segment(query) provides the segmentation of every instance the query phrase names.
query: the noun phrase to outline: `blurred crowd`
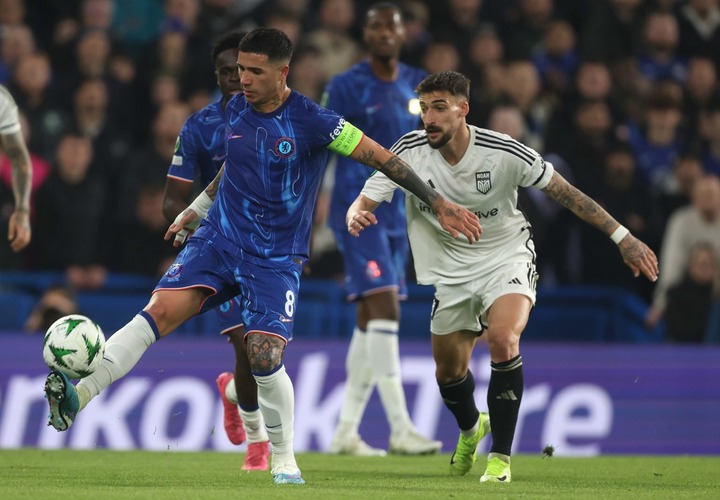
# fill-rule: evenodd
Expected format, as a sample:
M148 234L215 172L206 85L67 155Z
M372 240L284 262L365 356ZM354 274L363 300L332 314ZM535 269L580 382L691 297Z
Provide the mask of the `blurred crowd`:
M653 327L666 312L689 309L707 319L717 288L720 248L720 101L718 75L720 67L720 0L396 0L403 11L407 37L401 60L429 71L460 70L472 80L469 123L506 133L539 151L579 188L589 194L660 255L662 276L657 286L633 278L607 238L534 190L522 191L519 202L533 225L543 284L594 284L624 287L653 304L647 322ZM33 165L33 241L27 250L17 255L0 246L0 269L66 271L69 283L76 288L101 287L108 271L160 275L177 252L162 238L167 225L162 213L163 185L183 120L218 97L210 52L215 37L230 30L272 25L284 31L297 46L288 81L291 87L319 101L328 80L363 58L362 15L374 1L355 0L0 0L0 83L8 87L18 104ZM308 277L337 277L342 271L331 243L318 241ZM0 224L6 224L13 203L8 160L0 157ZM318 226L327 207L318 207Z

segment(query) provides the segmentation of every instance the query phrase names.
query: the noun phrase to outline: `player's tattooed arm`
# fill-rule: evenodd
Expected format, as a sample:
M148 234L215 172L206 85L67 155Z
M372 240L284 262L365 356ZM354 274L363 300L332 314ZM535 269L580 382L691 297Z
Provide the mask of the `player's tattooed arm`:
M273 370L282 363L283 356L286 343L282 338L272 335L256 333L250 333L247 337L247 352L251 370L258 373L267 373Z
M32 169L28 152L21 131L10 134L4 134L0 135L0 145L6 154L11 164L13 193L15 198L15 211L20 212L29 213L30 207L30 195L32 180Z
M220 182L221 179L224 173L225 167L225 163L223 163L216 176L205 189L206 194L213 200L214 200L217 194Z
M355 160L383 173L391 180L415 195L422 201L432 208L442 228L451 234L455 239L462 233L472 243L478 240L482 230L477 216L468 210L448 200L424 182L420 178L406 162L367 136L363 136L358 144L349 156Z
M4 150L10 162L11 168L11 180L15 204L15 208L9 219L7 236L13 251L18 252L24 248L30 243L32 235L30 220L30 202L32 179L32 168L28 152L21 131L9 134L0 134L0 150Z
M567 181L559 173L554 172L550 181L543 191L562 205L570 210L580 218L603 232L609 237L621 225L612 216L592 199ZM653 251L644 243L629 233L618 243L618 247L625 262L636 277L641 273L652 281L656 280L659 272L657 258Z

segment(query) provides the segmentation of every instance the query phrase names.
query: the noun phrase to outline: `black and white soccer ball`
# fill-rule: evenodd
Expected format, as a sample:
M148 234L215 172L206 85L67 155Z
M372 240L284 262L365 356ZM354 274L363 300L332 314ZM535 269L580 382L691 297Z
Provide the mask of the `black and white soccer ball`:
M101 363L105 349L105 337L99 325L85 316L77 314L72 314L59 319L50 326L45 335L43 343L43 358L49 369L63 372L72 379L83 378L93 373Z

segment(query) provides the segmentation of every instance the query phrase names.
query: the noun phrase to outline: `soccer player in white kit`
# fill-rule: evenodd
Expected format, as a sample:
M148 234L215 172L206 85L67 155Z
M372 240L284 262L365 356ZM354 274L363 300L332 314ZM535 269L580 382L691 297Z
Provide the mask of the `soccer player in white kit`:
M30 210L30 197L32 181L32 169L28 151L21 130L17 106L12 96L4 86L0 85L0 152L4 152L8 157L11 167L12 188L15 201L15 208L9 219L8 238L12 250L18 252L28 245L31 239Z
M452 474L464 476L473 466L479 441L491 431L493 441L482 482L511 482L510 455L523 389L522 359L519 348L519 340L535 301L536 268L531 226L517 206L518 186L540 189L584 220L605 233L616 243L624 260L636 277L641 273L654 282L658 277L658 264L655 254L595 202L564 179L538 153L507 136L466 124L470 83L461 73L449 71L430 75L417 86L424 130L410 132L397 141L391 150L414 167L419 177L444 196L473 212L480 218L482 233L480 240L473 243L444 234L430 208L411 193L406 193L407 227L419 284L432 284L436 289L431 318L432 346L440 394L457 421L461 433L449 466ZM390 201L397 186L383 174L374 174L366 183L361 193L347 212L348 231L354 235L378 221L373 213L382 201ZM473 395L476 384L468 367L477 338L485 332L491 356L491 374L487 395L488 414L478 412Z

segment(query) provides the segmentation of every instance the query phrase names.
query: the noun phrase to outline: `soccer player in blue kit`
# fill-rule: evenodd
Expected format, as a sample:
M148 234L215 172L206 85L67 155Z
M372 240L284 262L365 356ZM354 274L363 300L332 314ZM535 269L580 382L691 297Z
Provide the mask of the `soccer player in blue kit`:
M221 98L191 115L186 121L181 131L167 176L163 209L165 217L171 222L192 202L194 182L197 177L204 187L214 179L225 160L225 108L230 98L242 90L237 65L238 45L245 33L231 32L218 38L212 47L212 57ZM224 372L216 380L223 403L224 413L224 428L231 442L238 445L248 439L247 452L242 466L242 470L268 470L269 441L257 400L257 386L251 372L243 339L244 333L240 297L234 297L215 309L221 333L227 335L235 350L236 357L235 374Z
M348 299L357 303L356 322L346 359L347 374L343 404L338 424L330 448L332 453L366 456L384 456L385 450L371 447L359 436L359 426L372 390L376 385L390 428L389 451L398 454L425 454L438 452L441 442L428 439L417 432L409 416L401 377L398 340L400 313L399 301L407 295L405 273L409 258L403 193L396 195L391 202L381 205L377 224L362 233L359 240L348 234L345 213L363 187L371 171L365 166L346 156L336 155L337 160L328 221L344 260L345 283ZM380 2L372 5L367 12L363 29L363 37L369 53L369 58L330 80L321 104L336 112L388 148L405 133L418 128L420 112L415 87L426 76L426 72L399 62L399 57L405 35L400 9L391 2Z
M231 99L225 110L228 124L226 162L216 177L167 230L166 240L174 236L176 246L182 243L190 230L195 232L155 288L146 307L107 341L104 359L97 370L74 386L64 374L54 371L49 374L44 387L50 410L49 424L59 431L67 430L82 409L107 386L130 371L151 344L170 333L190 317L213 308L235 296L240 295L248 358L258 389L258 401L272 446L271 473L276 484L305 484L293 451L294 388L282 362L286 344L291 340L301 272L308 257L312 214L329 151L348 155L382 172L425 202L435 212L439 224L454 238L462 237L473 243L480 238L481 228L476 215L442 197L416 175L409 165L368 137L341 116L322 107L286 86L293 46L285 33L273 28L256 28L245 35L239 46L237 60L243 92Z

